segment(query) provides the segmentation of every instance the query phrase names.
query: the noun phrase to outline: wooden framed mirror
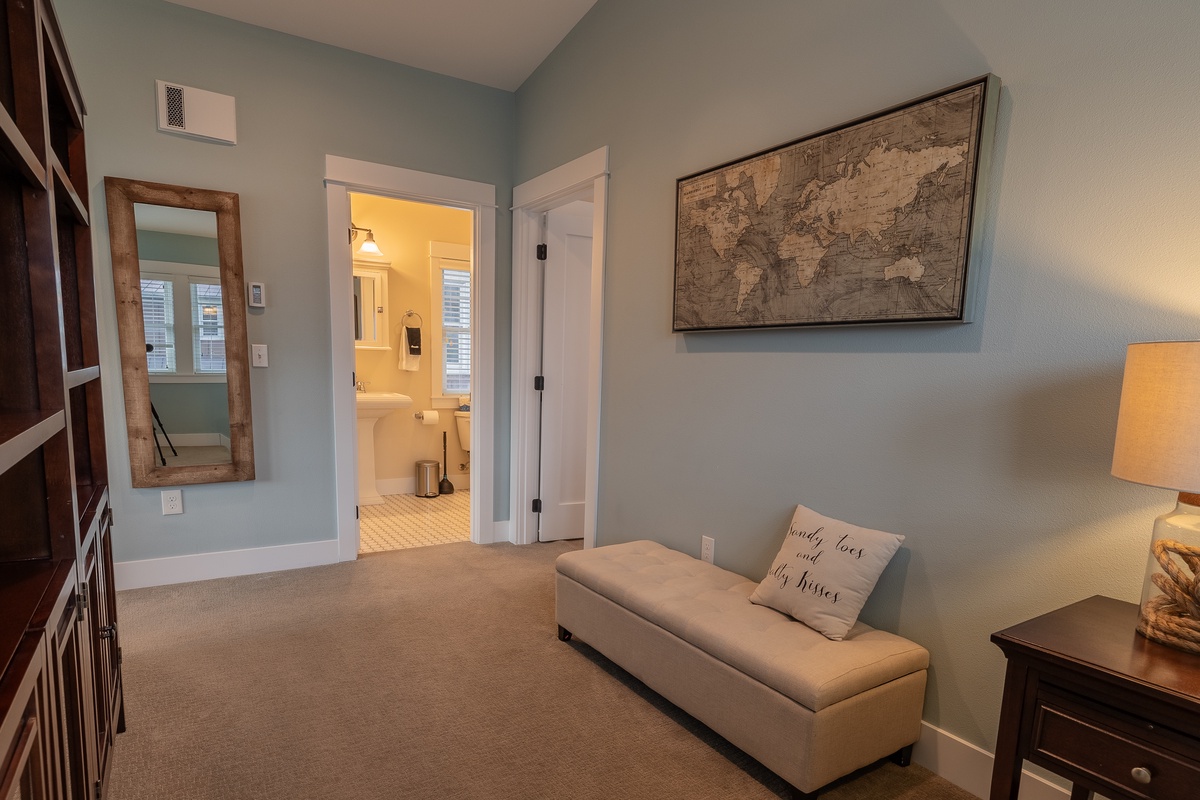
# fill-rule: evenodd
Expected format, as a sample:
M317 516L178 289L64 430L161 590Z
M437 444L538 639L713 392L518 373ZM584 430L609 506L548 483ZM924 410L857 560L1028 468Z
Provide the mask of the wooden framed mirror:
M239 202L238 194L110 177L105 182L132 483L139 488L250 480L255 478ZM204 431L183 430L179 427L204 427Z

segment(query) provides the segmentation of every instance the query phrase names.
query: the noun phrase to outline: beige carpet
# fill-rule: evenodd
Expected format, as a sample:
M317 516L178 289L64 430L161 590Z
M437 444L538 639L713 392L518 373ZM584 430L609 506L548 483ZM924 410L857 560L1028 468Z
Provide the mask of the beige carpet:
M553 559L576 544L478 546L460 543L369 555L355 562L296 571L122 592L118 596L128 732L117 737L109 790L111 800L210 798L307 799L574 798L773 798L790 794L782 781L580 642L559 643L553 616ZM968 800L972 797L916 765L903 769L886 762L853 776L822 795L829 800Z

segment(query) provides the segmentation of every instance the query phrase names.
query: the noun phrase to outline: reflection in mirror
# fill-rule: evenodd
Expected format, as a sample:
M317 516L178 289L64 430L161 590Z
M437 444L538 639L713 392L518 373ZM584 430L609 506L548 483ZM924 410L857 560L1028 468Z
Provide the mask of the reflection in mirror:
M254 479L254 473L237 194L106 178L113 266L133 486L142 487Z
M161 466L231 462L222 298L215 212L183 209L135 203L134 208L140 272L141 301L156 452Z

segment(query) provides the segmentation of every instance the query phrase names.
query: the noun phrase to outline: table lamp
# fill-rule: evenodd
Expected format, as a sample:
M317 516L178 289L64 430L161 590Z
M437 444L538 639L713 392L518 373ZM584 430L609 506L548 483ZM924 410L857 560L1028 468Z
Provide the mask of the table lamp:
M1150 639L1183 650L1200 654L1200 340L1132 343L1127 351L1111 474L1128 481L1179 491L1177 507L1155 520L1137 627L1138 632Z

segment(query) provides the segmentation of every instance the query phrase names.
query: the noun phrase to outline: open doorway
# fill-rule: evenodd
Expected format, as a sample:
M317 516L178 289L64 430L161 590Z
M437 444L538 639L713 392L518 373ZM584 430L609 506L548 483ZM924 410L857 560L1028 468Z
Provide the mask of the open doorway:
M352 191L349 195L351 210L352 289L355 348L360 554L469 540L471 377L472 328L471 311L473 212L465 209Z
M494 328L495 188L490 185L327 155L326 176L328 214L337 525L340 560L353 560L360 552L363 500L359 477L364 461L383 470L369 477L376 496L417 494L430 478L440 490L443 477L464 488L456 503L468 505L470 541L485 543L494 541L492 441L494 337L480 334ZM428 276L420 295L412 276L436 272L460 279L456 292L466 298L470 348L468 390L446 377L444 358L430 355L442 340L447 318L435 309L452 289ZM437 223L420 234L424 242L404 242L414 218L444 213L460 222L465 219L469 235L438 233ZM381 395L374 424L363 426L359 421L367 393ZM362 429L369 427L372 448L383 436L385 453L359 461L367 445ZM370 235L381 255L361 255L359 245ZM469 423L462 434L454 414L469 406ZM419 332L420 352L408 351L413 338L406 328ZM446 471L442 471L442 432L447 436ZM358 351L364 350L362 364L372 375L359 376ZM433 461L434 469L421 472L416 462ZM443 382L434 384L435 365ZM456 272L467 272L465 287ZM434 285L443 296L434 297Z

